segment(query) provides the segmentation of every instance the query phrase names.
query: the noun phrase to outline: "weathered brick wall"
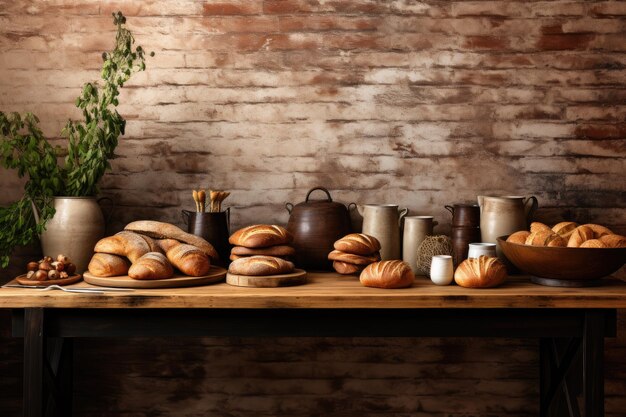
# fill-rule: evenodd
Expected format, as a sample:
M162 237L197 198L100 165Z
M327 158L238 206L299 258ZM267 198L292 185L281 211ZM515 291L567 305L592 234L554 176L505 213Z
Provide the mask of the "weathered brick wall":
M72 104L82 83L97 78L101 51L111 46L113 35L110 12L122 9L140 44L158 54L148 61L148 71L135 77L123 92L119 111L128 119L127 134L120 143L112 170L102 182L102 194L114 197L119 207L112 230L136 218L156 218L181 224L179 209L194 207L189 190L200 187L230 189L234 227L256 221L285 223L284 203L301 201L309 187L326 185L340 201L399 203L419 214L435 214L446 232L448 216L442 205L474 199L477 194L536 194L541 202L539 218L552 222L563 218L604 223L626 233L624 163L626 154L626 2L556 1L318 1L314 0L134 1L56 0L35 2L0 0L0 110L35 111L47 135L55 138L68 117L79 116ZM450 341L311 340L301 345L282 339L274 347L248 340L204 340L188 354L171 341L152 352L159 360L139 351L152 343L83 343L81 386L98 388L96 377L107 366L94 359L107 356L110 348L135 366L118 366L120 384L93 405L80 396L78 409L85 415L98 415L95 408L113 409L126 416L140 415L146 406L158 414L175 408L173 415L247 415L256 408L263 414L337 415L365 405L371 415L535 415L536 359L533 342L497 342L499 354L490 352L489 345ZM607 353L611 375L607 385L609 412L618 415L623 410L624 340L618 340ZM2 170L0 204L20 196L20 183L12 174ZM229 357L242 378L228 381L237 371L221 369L219 358ZM178 386L170 377L184 373L195 376L190 386ZM362 344L355 358L346 354ZM413 371L421 378L415 382L407 377ZM14 341L6 349L20 352ZM157 393L160 404L150 406ZM289 359L274 359L273 352ZM267 386L259 380L273 378Z

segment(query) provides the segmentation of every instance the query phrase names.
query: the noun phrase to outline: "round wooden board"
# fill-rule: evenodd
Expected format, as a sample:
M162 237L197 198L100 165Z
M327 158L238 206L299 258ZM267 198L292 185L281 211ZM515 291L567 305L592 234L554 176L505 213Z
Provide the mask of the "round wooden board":
M116 287L123 288L139 288L143 289L168 288L198 286L210 284L222 281L225 276L227 271L223 268L213 265L207 275L199 277L188 276L184 275L176 274L171 278L156 280L139 280L131 278L127 276L101 277L93 275L88 272L83 273L84 279L87 283L98 286Z
M81 280L82 276L79 274L74 275L64 279L50 280L43 281L26 279L26 273L15 278L17 282L22 285L33 286L41 286L60 285L60 286L72 284L77 282Z
M299 269L295 269L293 273L265 276L253 276L237 275L228 273L226 276L226 282L231 285L235 286L250 287L277 287L301 285L305 283L307 279L306 275L307 275L306 271Z

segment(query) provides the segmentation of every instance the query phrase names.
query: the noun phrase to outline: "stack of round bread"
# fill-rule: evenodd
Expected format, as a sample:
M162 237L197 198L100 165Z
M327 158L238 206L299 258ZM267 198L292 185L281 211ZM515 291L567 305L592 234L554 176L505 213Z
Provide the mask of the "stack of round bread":
M281 226L260 224L242 228L233 233L229 238L229 242L234 245L230 258L233 262L229 266L228 272L235 275L254 276L266 276L286 274L293 272L295 268L293 263L285 259L295 254L295 250L290 245L294 239L291 233Z
M351 274L360 273L368 265L380 260L380 250L381 246L379 242L375 237L360 233L353 233L345 236L334 243L334 250L329 253L328 259L333 261L333 267L339 274Z
M555 225L551 228L543 223L533 222L530 226L530 231L519 231L512 234L507 238L507 242L536 246L563 247L600 248L615 248L626 247L626 237L615 234L609 229L601 225L595 224L591 224L579 225L574 222L561 222Z
M245 227L238 230L230 236L229 241L234 246L231 251L230 260L235 261L241 258L256 256L269 256L287 260L295 254L295 249L290 245L293 240L293 236L283 227L276 225L267 225L262 224Z
M414 281L415 277L408 263L398 260L386 260L372 263L365 267L360 275L360 281L363 286L388 289L403 288L410 287Z
M202 276L207 274L211 266L211 259L216 260L218 256L216 251L210 243L200 237L185 232L173 224L151 221L137 221L127 225L124 231L98 241L94 249L94 254L89 264L88 269L91 274L101 277L121 276L126 275L135 279L147 280L164 279L173 277L175 267L183 274L191 276Z

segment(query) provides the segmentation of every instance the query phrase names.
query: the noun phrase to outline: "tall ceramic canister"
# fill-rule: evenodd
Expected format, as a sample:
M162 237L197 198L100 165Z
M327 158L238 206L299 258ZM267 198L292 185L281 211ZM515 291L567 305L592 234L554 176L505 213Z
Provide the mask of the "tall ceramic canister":
M433 220L433 216L406 216L404 219L404 225L402 245L402 260L409 264L414 274L418 275L417 260L417 250L425 238L433 234L433 227L439 223Z
M496 243L497 237L507 235L520 230L527 230L533 215L538 206L538 202L535 196L526 197L520 196L503 196L499 197L487 196L478 196L478 202L481 210L480 221L481 236L482 242L489 243Z
M399 209L398 205L388 204L379 205L377 204L368 204L358 207L363 219L362 233L376 237L379 241L381 245L380 255L382 260L397 260L402 258L401 248L400 229L401 221L408 212L408 208Z
M287 228L294 236L293 245L296 251L295 264L299 267L316 270L332 270L332 262L327 259L328 255L334 248L334 242L352 231L349 213L350 206L356 206L353 202L347 207L341 203L333 201L329 191L323 187L316 187L308 191L304 202L294 205L286 202L286 207L290 215ZM314 200L310 199L311 194L317 190L325 192L327 198L322 200Z

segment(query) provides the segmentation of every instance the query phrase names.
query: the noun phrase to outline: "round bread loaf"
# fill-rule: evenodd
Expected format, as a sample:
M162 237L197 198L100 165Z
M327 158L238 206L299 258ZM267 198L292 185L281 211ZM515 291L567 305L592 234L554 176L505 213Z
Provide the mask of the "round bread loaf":
M589 239L581 244L579 247L582 248L605 248L607 247L605 243L598 239Z
M562 247L566 246L565 240L560 236L552 231L551 229L546 230L542 230L530 233L526 240L525 244L535 246Z
M294 255L296 251L293 247L286 245L279 245L275 246L259 248L250 248L242 246L234 246L231 251L231 255L246 256L262 255L267 256L276 256L281 257L290 256Z
M567 221L565 222L561 222L557 224L552 227L552 231L558 234L562 237L567 241L573 232L578 226L578 224L574 222Z
M229 267L228 272L235 275L256 276L263 276L285 274L293 272L294 268L294 263L276 257L255 255L257 256L246 257L238 259L232 262Z
M465 260L459 265L454 274L455 282L462 287L471 288L488 288L497 286L503 283L507 277L507 273L505 265L495 257L480 256L479 258L470 258Z
M356 254L347 253L337 250L332 250L328 255L329 260L344 262L353 264L358 265L367 265L380 260L380 254L377 252L369 256L355 255Z
M366 234L358 233L353 233L345 236L334 243L334 248L339 251L359 255L370 255L380 251L381 247L380 243L377 238Z
M345 262L337 261L333 261L333 267L335 271L341 274L346 275L354 274L358 273L364 269L364 265L357 265Z
M592 229L586 225L583 225L576 228L572 233L567 243L567 247L579 247L585 241L594 238L594 233Z
M368 287L372 287L388 289L403 288L410 287L414 281L415 277L409 265L405 262L398 260L387 260L370 264L360 273L360 280L361 284Z
M599 240L605 244L607 248L619 248L626 247L626 237L620 235L616 235L612 234L610 235L605 235L599 238Z
M525 244L526 240L530 234L530 232L528 231L523 230L514 233L509 236L506 241L508 242L520 244Z
M587 224L583 225L585 226L592 230L593 232L593 239L597 239L603 236L613 234L613 232L609 229L604 226L596 224Z
M530 232L536 232L547 231L551 231L550 227L540 222L532 222L530 225Z
M233 233L229 239L229 243L239 246L243 246L249 248L260 248L279 245L286 245L292 242L293 238L292 234L283 227L276 225L265 225L254 225L242 228Z

